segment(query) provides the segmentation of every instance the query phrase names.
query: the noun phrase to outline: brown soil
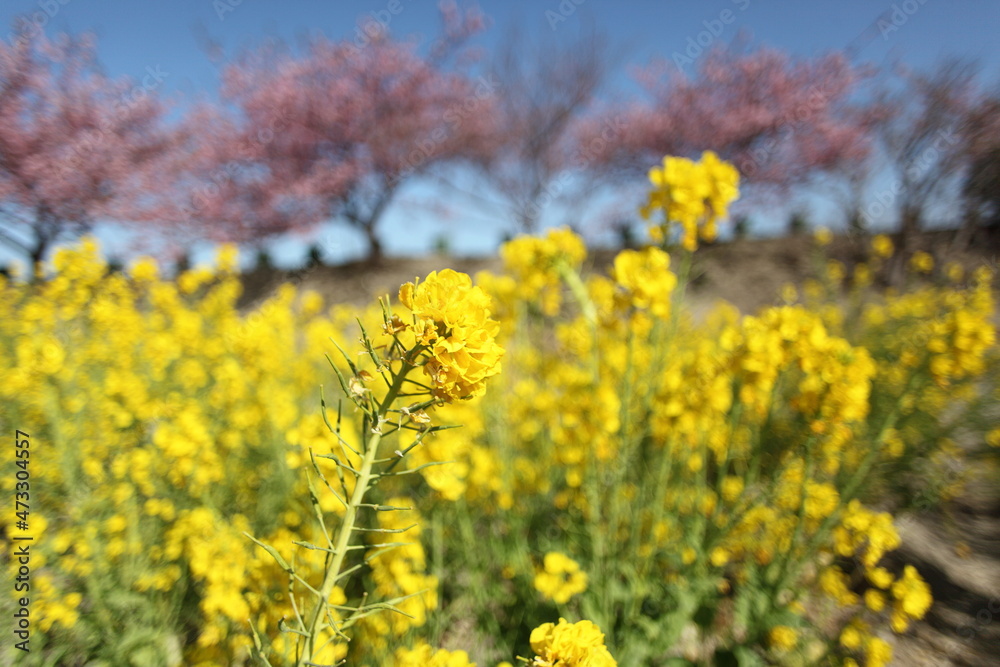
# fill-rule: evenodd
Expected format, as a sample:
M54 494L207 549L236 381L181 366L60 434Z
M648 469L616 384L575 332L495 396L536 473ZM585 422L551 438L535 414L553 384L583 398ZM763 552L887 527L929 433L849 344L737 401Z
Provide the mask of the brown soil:
M693 268L691 293L696 309L724 299L747 314L777 302L781 286L789 283L798 284L815 272L814 243L809 235L769 239L751 239L703 246L696 254ZM462 258L445 255L433 255L420 258L388 258L374 265L361 262L336 266L320 266L296 271L256 270L244 274L244 295L240 305L246 307L269 295L281 282L291 282L319 292L330 302L366 305L376 296L388 293L394 297L400 285L435 270L450 268L473 275L479 270L500 271L502 266L498 258ZM948 261L957 261L970 269L983 265L1000 268L1000 232L990 235L983 233L969 249L960 252L951 248L952 231L926 232L917 242L915 248L930 252L939 266ZM850 266L864 260L868 243L865 238L838 236L827 249L827 255ZM592 250L586 269L604 272L612 261L616 250Z
M984 465L969 481L962 496L935 510L897 517L896 524L904 545L895 556L897 560L914 565L931 586L935 602L925 619L896 641L895 664L903 666L926 667L949 665L976 667L1000 664L1000 475L996 466Z
M904 545L896 554L897 565L914 564L932 587L935 603L925 619L901 636L895 636L895 665L908 667L1000 665L1000 469L975 462L974 473L964 494L941 508L899 516L897 523ZM800 284L815 271L814 243L809 236L748 240L705 246L696 253L692 274L691 303L696 316L721 299L729 302L747 314L779 301L779 290L787 283ZM472 274L480 270L500 271L498 258L461 258L434 256L423 258L390 258L377 265L321 266L298 272L259 270L245 274L242 307L251 308L283 282L292 282L321 293L329 303L370 304L375 295L395 295L400 284L444 267ZM929 232L918 240L917 247L934 255L938 267L946 261L958 261L968 269L984 265L997 269L1000 250L1000 234L980 235L969 249L959 252L951 248L952 232ZM865 258L867 240L839 236L826 251L828 255L851 265ZM602 272L612 262L614 251L593 251L588 269Z

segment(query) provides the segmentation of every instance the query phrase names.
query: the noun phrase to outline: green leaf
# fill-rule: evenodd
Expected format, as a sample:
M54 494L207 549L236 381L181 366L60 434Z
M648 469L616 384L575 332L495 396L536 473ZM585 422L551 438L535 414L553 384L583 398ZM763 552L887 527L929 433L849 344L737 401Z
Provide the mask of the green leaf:
M345 396L351 398L352 395L349 389L347 381L340 369L335 364L329 355L325 355L325 356L338 378Z
M358 375L358 370L352 359L350 357L336 341L336 340L331 337L330 340L338 350L344 358L350 368L353 375Z
M292 569L276 550L272 547L258 540L248 533L244 531L243 534L270 554L284 571L291 573Z

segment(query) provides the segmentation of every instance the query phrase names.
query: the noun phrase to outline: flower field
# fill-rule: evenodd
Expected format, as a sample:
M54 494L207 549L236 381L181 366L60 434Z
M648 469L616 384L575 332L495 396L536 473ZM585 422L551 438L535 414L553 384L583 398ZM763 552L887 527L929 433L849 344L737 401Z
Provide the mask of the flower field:
M825 259L823 234L814 243L815 278L780 295L784 303L747 316L726 305L695 319L687 298L699 240L710 241L739 189L736 169L707 153L700 162L668 158L651 172L652 191L643 212L658 245L620 252L606 272L583 272L588 248L569 229L515 239L501 248L504 272L471 276L449 270L435 271L364 309L327 305L319 294L285 286L251 311L240 311L235 251L222 250L215 269L193 269L168 280L150 259L110 273L92 241L59 252L44 280L0 285L1 424L30 435L30 458L4 457L0 488L6 499L23 492L31 509L22 528L13 510L0 514L0 531L30 537L30 591L2 596L2 617L11 619L23 594L31 597L31 651L14 655L22 665L248 665L489 666L890 665L893 635L908 633L934 602L917 568L884 558L901 545L893 514L955 495L963 481L950 463L975 457L976 466L997 465L1000 378L992 272L937 265L923 252L908 258L907 288L882 291L876 285L898 253L886 236L872 239L866 260L850 267ZM0 554L13 582L21 565L8 538Z

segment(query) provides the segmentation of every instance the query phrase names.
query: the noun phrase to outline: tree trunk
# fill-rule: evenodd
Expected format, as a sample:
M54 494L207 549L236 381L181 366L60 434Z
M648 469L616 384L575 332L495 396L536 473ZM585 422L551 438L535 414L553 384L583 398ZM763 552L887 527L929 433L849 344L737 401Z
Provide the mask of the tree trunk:
M952 242L952 249L959 251L964 251L968 249L977 230L980 224L980 217L977 210L969 207Z
M368 224L364 225L364 231L368 245L368 254L364 261L370 264L379 264L384 258L384 252L382 244L376 233L374 222L370 221Z
M43 260L49 244L48 239L43 235L39 234L36 238L36 242L30 253L30 265L28 269L29 274L27 278L29 282L36 282L40 264Z
M867 236L867 227L860 207L852 208L848 216L848 232L850 236L855 237L863 238Z
M916 249L917 236L920 230L920 211L906 207L902 208L897 249L891 261L889 273L889 282L891 286L901 287L904 283L908 259Z

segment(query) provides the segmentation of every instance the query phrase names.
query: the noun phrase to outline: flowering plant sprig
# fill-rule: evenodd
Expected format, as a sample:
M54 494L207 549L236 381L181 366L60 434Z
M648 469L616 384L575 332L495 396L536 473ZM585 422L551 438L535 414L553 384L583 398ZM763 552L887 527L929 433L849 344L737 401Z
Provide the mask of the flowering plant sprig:
M546 623L534 629L530 637L530 645L536 656L528 663L528 667L616 667L617 663L605 645L604 636L599 627L590 621L584 620L574 623L570 623L560 617L558 624Z
M296 541L302 547L327 553L323 581L317 589L286 562L274 548L246 534L269 553L290 577L289 589L298 584L306 588L313 599L311 606L300 609L292 595L295 623L282 629L297 636L295 666L315 665L319 659L343 656L330 648L350 641L345 631L361 619L384 611L404 613L396 606L411 595L346 607L343 590L346 577L387 551L406 543L389 541L373 544L351 544L356 532L402 534L411 527L360 527L359 514L367 508L381 513L405 508L365 501L367 492L383 477L409 474L419 470L392 471L397 463L429 434L448 427L432 424L427 410L433 406L483 394L486 380L499 372L503 350L494 340L499 325L490 316L490 298L464 274L448 270L431 273L424 282L407 283L400 289L399 299L413 314L408 321L392 313L387 302L383 302L383 333L374 341L361 326L362 353L372 361L374 373L361 368L343 349L339 349L349 369L349 376L330 360L344 394L359 410L362 422L360 447L353 446L341 433L342 410L334 427L327 418L323 400L324 420L336 440L337 450L313 456L313 469L344 510L336 533L327 528L316 488L310 479L310 495L326 546ZM404 431L416 432L413 442L388 457L378 457L383 438ZM318 457L334 462L338 485L331 484L315 462ZM349 564L350 554L367 548L371 550L359 563ZM410 376L420 368L430 381L427 385ZM375 373L385 382L385 392L375 391ZM263 646L254 628L254 642L259 654ZM414 404L413 397L424 397Z
M639 211L644 219L650 220L656 210L662 211L664 220L650 227L650 234L656 242L663 241L672 222L680 226L682 246L689 251L696 251L699 238L706 241L714 241L717 235L717 222L728 215L728 207L739 195L739 174L733 165L719 159L713 151L705 151L698 163L682 157L667 156L663 158L662 166L653 167L648 174L652 187L646 204Z

